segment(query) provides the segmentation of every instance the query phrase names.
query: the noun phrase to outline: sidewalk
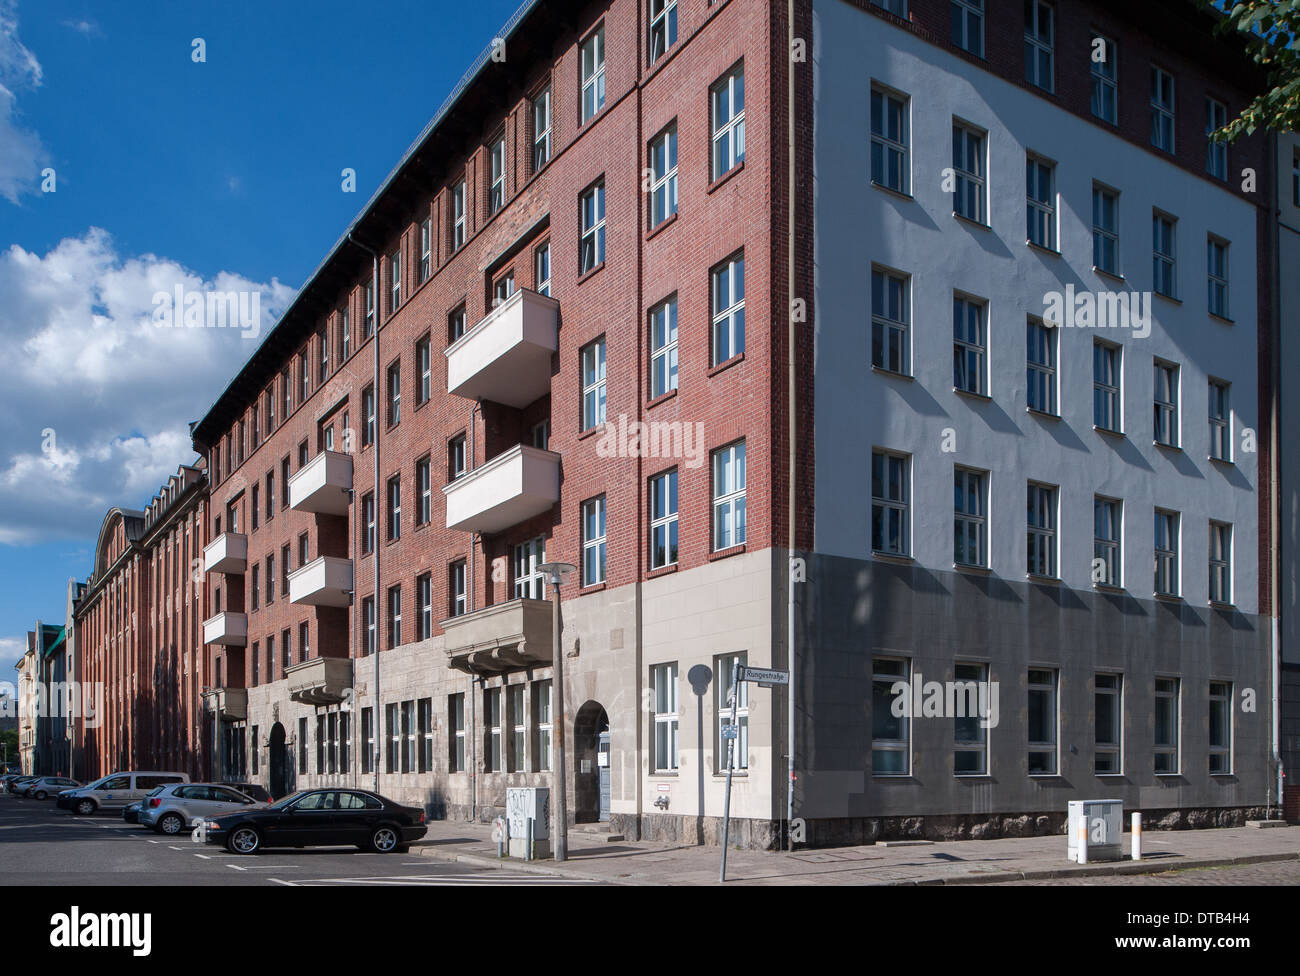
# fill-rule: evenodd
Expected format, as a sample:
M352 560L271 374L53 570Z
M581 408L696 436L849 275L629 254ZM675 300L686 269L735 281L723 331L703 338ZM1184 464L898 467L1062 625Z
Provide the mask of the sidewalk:
M801 851L792 854L733 850L728 854L727 884L786 885L895 885L982 884L1083 874L1150 873L1181 869L1300 858L1300 826L1263 829L1248 827L1210 830L1146 831L1143 835L1143 860L1080 865L1066 860L1066 836L910 844L906 846L874 845ZM424 840L411 847L412 853L447 860L619 884L646 885L694 885L718 883L720 848L626 841L608 842L579 829L569 832L569 859L559 866L548 860L533 862L497 858L490 825L450 821L433 821ZM1128 853L1131 839L1126 833L1122 849Z

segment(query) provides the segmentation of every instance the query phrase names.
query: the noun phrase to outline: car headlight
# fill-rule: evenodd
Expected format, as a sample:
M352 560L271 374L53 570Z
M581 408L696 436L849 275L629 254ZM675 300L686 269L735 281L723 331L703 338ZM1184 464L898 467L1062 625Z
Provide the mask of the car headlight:
M208 820L204 822L204 829L210 832L221 830L221 826L216 820Z

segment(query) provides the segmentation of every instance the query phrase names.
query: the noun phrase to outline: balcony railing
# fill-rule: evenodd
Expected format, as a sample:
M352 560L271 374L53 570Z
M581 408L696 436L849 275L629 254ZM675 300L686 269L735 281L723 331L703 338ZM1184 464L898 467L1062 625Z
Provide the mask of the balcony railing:
M289 574L290 603L299 605L345 607L350 604L354 581L353 564L351 559L322 556Z
M557 349L558 301L521 288L445 350L448 366L448 392L474 400L488 400L519 408L533 402L549 391L553 356Z
M248 546L247 536L239 533L226 532L220 535L204 548L204 564L205 572L217 572L225 574L243 574L246 570Z
M346 515L351 501L351 491L353 484L353 461L351 455L330 451L322 451L289 479L290 506L293 510L319 514Z
M547 600L517 599L442 621L441 626L444 632L444 647L451 667L471 673L500 673L552 663L552 604Z
M559 501L560 455L526 445L518 445L444 487L448 528L487 534L499 532L549 510Z
M204 621L203 625L204 635L204 643L231 646L245 646L247 642L247 614L239 612L222 612Z

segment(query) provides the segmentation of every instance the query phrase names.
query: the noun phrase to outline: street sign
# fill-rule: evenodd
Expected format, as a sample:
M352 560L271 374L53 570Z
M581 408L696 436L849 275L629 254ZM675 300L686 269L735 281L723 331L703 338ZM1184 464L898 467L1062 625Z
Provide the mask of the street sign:
M748 667L743 667L738 680L754 682L767 687L789 684L789 672Z
M721 728L721 735L722 739L727 740L736 739L738 736L738 726L734 725L723 725Z

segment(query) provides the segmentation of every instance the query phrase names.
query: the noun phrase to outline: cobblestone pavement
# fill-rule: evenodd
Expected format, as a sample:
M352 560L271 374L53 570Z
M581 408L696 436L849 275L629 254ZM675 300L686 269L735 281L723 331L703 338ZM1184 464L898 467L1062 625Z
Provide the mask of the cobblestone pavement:
M1292 860L1258 864L1183 870L1150 875L1121 875L1006 882L999 886L1248 886L1260 885L1291 886L1300 885L1300 861Z

